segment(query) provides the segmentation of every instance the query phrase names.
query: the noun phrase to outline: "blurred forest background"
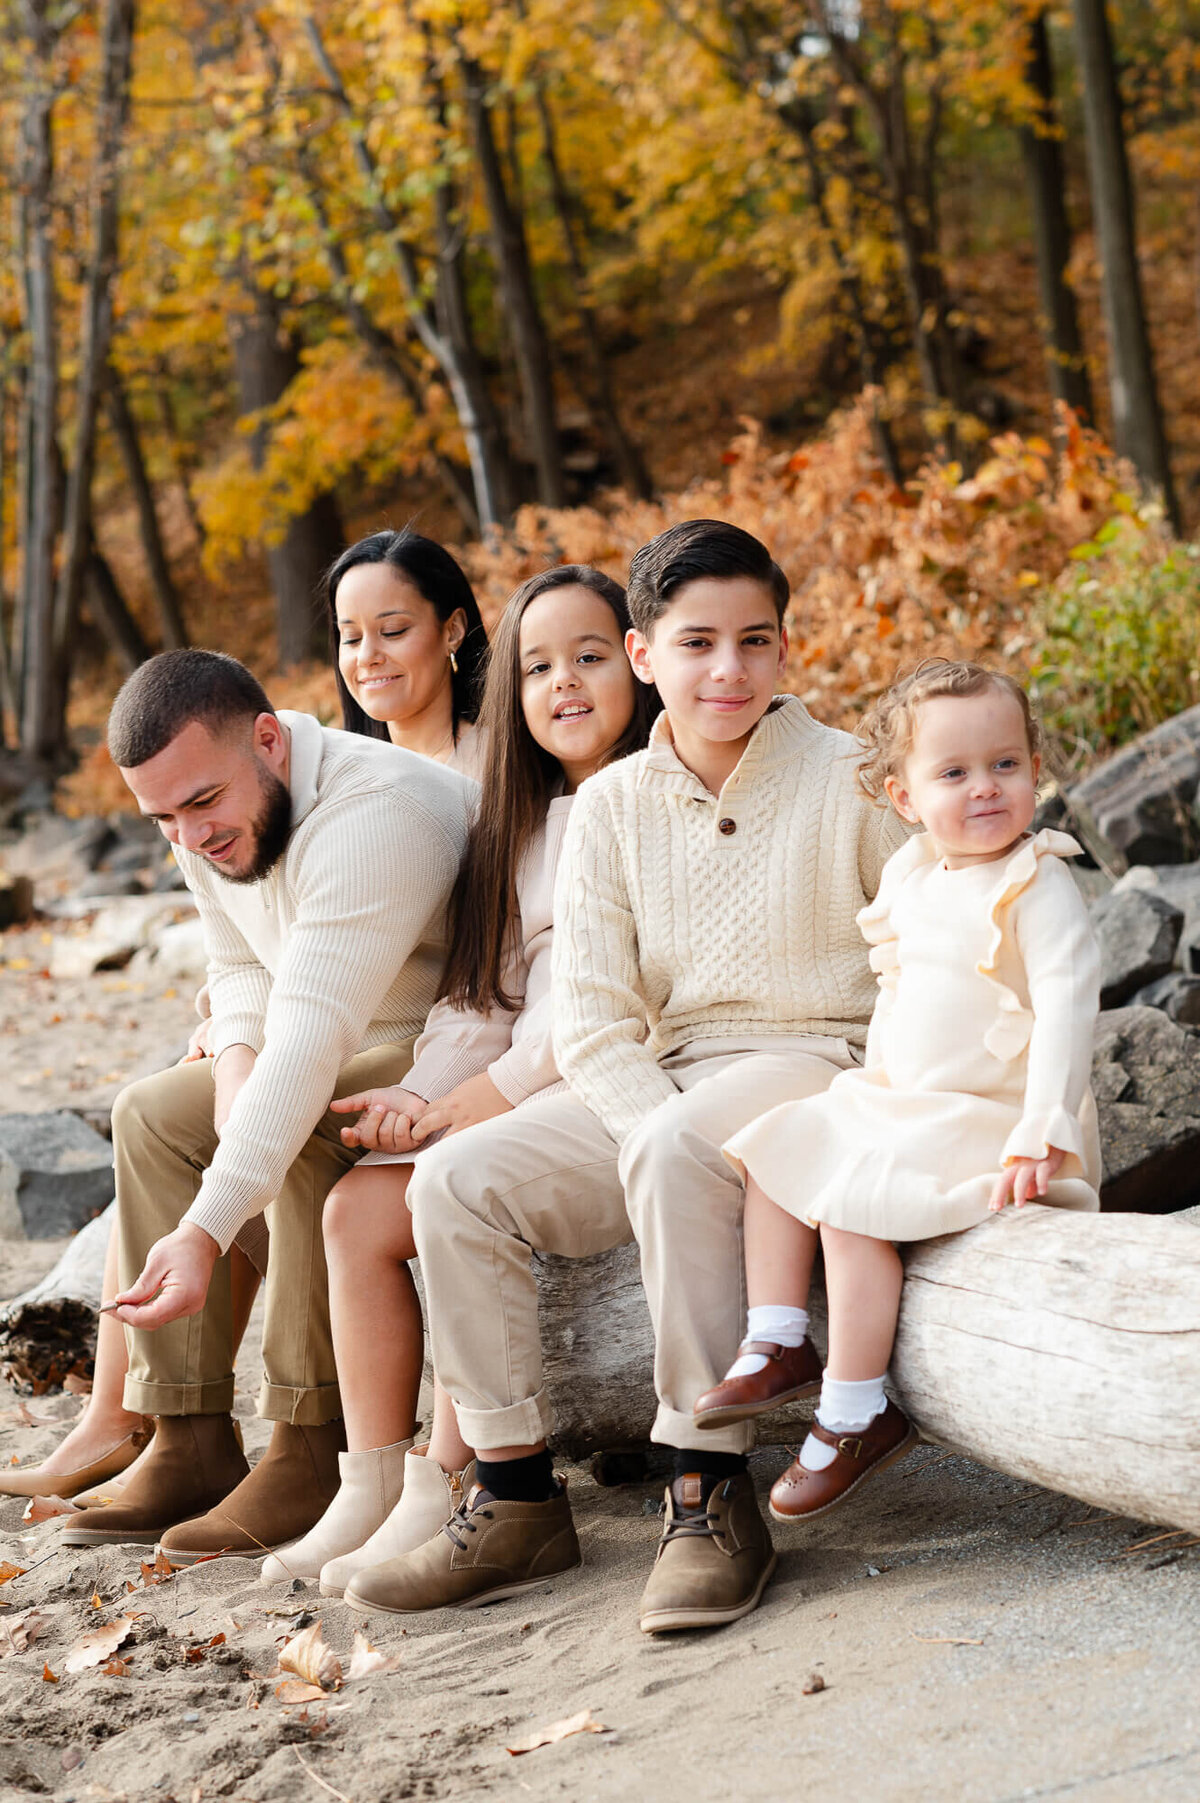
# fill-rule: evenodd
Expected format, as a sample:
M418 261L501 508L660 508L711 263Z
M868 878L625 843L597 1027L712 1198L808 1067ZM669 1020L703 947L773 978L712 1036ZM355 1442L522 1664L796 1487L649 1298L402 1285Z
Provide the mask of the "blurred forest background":
M118 803L97 741L114 686L150 650L192 641L245 657L282 701L335 712L318 575L345 541L407 519L459 549L490 619L516 581L547 562L581 558L623 575L631 549L674 519L709 512L765 536L794 581L792 685L823 719L846 722L903 661L952 646L1003 660L1035 681L1063 772L1200 695L1200 0L809 0L333 0L311 11L297 0L2 0L0 20L0 762L19 772L76 768L66 792L90 808Z

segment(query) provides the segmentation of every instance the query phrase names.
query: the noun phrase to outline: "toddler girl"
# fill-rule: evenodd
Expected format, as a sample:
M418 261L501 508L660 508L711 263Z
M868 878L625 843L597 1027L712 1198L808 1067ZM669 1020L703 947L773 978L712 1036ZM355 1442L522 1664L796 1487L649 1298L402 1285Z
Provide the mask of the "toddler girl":
M628 621L623 590L611 578L587 566L562 566L533 577L512 597L495 633L478 721L484 756L480 807L454 893L443 998L432 1011L403 1084L336 1101L333 1108L361 1116L342 1136L368 1153L330 1193L323 1216L334 1345L349 1451L341 1456L342 1488L311 1533L265 1561L263 1581L320 1576L322 1592L339 1596L356 1571L402 1554L437 1534L470 1476L471 1451L458 1436L452 1404L438 1391L429 1445L416 1447L414 1418L423 1361L421 1310L407 1262L416 1255L406 1197L414 1159L431 1139L461 1133L465 1169L486 1165L488 1122L559 1083L551 1044L550 957L555 869L574 792L599 767L645 744L656 707L654 693L636 682L623 646Z
M928 662L881 699L860 730L867 750L859 781L876 800L883 791L901 818L924 828L887 862L875 901L857 916L880 985L863 1068L840 1073L822 1095L776 1107L736 1135L723 1150L746 1179L747 1338L725 1381L696 1402L698 1425L744 1420L816 1387L804 1306L818 1235L825 1256L830 1348L815 1423L796 1460L771 1490L771 1513L783 1520L821 1513L912 1445L917 1432L883 1392L899 1308L902 1268L895 1244L971 1227L1011 1201L1020 1209L1031 1197L1066 1207L1097 1209L1100 1164L1095 1112L1088 1086L1100 963L1084 904L1062 860L1080 853L1071 837L1046 829L1030 837L1039 767L1038 732L1024 692L1010 678L970 663Z

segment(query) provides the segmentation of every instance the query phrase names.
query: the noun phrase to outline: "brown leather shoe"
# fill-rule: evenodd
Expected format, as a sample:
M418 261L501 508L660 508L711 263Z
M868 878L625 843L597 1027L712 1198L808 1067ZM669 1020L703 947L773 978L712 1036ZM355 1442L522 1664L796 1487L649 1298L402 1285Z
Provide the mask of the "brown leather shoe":
M143 1417L141 1427L128 1434L103 1455L89 1464L57 1475L44 1475L43 1466L0 1472L0 1495L28 1497L51 1496L70 1499L117 1476L128 1468L150 1442L155 1424L153 1418Z
M268 1449L256 1466L206 1514L180 1524L161 1537L160 1549L175 1566L218 1556L257 1557L306 1534L322 1516L339 1488L338 1453L347 1450L343 1420L316 1426L301 1426L276 1421Z
M641 1631L651 1633L723 1625L749 1613L758 1605L776 1562L767 1527L762 1517L748 1472L719 1481L705 1499L701 1475L689 1474L675 1480L667 1490L664 1506L665 1524L655 1564L640 1601Z
M559 1494L545 1502L501 1501L476 1485L433 1539L409 1553L355 1573L344 1590L344 1601L352 1607L395 1613L413 1613L443 1607L471 1608L512 1596L583 1564L566 1490L561 1479Z
M815 1348L807 1337L799 1347L790 1348L774 1343L747 1339L738 1349L739 1355L755 1353L766 1356L768 1363L760 1372L738 1378L729 1378L699 1397L694 1407L695 1424L700 1428L722 1427L761 1415L794 1399L816 1394L821 1386L822 1368Z
M770 1514L781 1521L805 1519L825 1512L837 1505L870 1476L902 1457L919 1440L919 1433L890 1399L884 1412L859 1434L836 1434L814 1421L810 1430L816 1438L837 1451L833 1462L822 1471L808 1471L796 1459L774 1484L770 1493Z
M63 1527L60 1543L67 1545L155 1544L170 1527L210 1508L235 1487L249 1469L230 1415L157 1416L152 1449L145 1462L110 1503L86 1508Z

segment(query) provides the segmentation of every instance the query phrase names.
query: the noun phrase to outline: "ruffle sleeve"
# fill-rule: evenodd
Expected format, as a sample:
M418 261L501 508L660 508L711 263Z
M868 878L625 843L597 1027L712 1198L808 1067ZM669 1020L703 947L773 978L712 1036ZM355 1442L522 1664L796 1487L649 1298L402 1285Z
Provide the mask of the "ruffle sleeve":
M987 947L976 967L979 975L989 981L996 991L997 1017L983 1038L986 1051L1006 1063L1020 1056L1028 1046L1034 1023L1034 1015L1002 975L1002 954L1008 935L1012 906L1037 878L1040 859L1048 855L1061 858L1081 855L1081 848L1071 836L1051 829L1045 829L1023 842L1007 861L988 903L989 930Z

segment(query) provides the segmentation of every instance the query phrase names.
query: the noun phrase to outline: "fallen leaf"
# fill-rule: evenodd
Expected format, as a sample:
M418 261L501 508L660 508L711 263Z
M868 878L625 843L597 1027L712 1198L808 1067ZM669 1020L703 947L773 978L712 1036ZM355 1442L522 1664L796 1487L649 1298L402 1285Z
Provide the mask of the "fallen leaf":
M184 1657L187 1663L198 1663L202 1661L209 1650L226 1643L226 1635L222 1633L217 1633L208 1641L185 1649Z
M44 1682L56 1684L60 1681L58 1676L53 1673L47 1662L44 1664L42 1677Z
M164 1553L159 1549L153 1562L139 1561L142 1583L147 1586L153 1586L170 1580L180 1568L173 1565Z
M980 1646L984 1644L984 1640L961 1637L945 1636L923 1636L914 1633L912 1637L919 1642L925 1644L965 1645Z
M101 1667L101 1675L122 1677L127 1675L130 1669L130 1660L115 1655Z
M318 1619L300 1633L286 1641L280 1651L278 1663L280 1672L290 1672L310 1684L325 1688L336 1687L341 1683L342 1669L336 1654L324 1642L321 1621Z
M90 1599L89 1606L95 1609L103 1608L103 1603L98 1591L94 1591Z
M305 1704L325 1699L325 1692L320 1686L297 1678L291 1678L284 1680L275 1686L275 1696L285 1705Z
M355 1679L371 1675L391 1673L400 1668L401 1660L399 1655L387 1656L372 1645L361 1631L355 1631L353 1648L346 1674L347 1679Z
M84 1635L67 1656L64 1669L68 1672L76 1672L96 1666L109 1659L129 1636L135 1619L132 1615L122 1615L92 1632Z
M23 1523L34 1524L60 1516L72 1515L80 1511L74 1503L57 1496L36 1496L30 1499L22 1516Z
M809 1675L801 1686L801 1692L805 1695L818 1694L826 1689L826 1680L821 1674L813 1672Z
M35 1638L48 1624L51 1618L34 1607L15 1617L0 1623L0 1659L10 1655L24 1652Z
M529 1753L543 1746L557 1743L575 1734L608 1732L605 1725L595 1719L589 1707L573 1716L566 1718L530 1735L522 1740L508 1745L506 1749L513 1756Z
M7 1561L0 1563L0 1586L19 1576L24 1574L26 1569Z

